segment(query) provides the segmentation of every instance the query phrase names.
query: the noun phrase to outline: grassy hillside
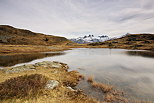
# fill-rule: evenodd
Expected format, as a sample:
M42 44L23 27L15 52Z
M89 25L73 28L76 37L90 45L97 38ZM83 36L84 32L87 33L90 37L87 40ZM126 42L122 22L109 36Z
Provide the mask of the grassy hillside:
M109 40L104 42L95 43L87 44L90 46L95 46L93 47L97 46L99 47L114 48L120 48L129 49L133 49L148 50L154 50L154 34L132 34L116 39Z
M22 29L18 29L11 26L5 25L0 25L0 44L5 44L20 45L58 45L65 44L71 41L69 41L69 40L63 37L54 36L50 35L46 35L39 33L35 33L31 31Z

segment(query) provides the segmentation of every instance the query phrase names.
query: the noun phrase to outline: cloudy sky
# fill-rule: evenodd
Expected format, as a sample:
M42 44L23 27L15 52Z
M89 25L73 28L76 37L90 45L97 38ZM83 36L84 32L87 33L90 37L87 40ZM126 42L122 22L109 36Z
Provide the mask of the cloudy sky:
M126 33L154 33L154 0L0 0L0 25L9 25L20 28L28 29L37 32L48 34L63 36L69 38L81 36L88 34L92 34L96 35L105 34L112 36L122 35Z

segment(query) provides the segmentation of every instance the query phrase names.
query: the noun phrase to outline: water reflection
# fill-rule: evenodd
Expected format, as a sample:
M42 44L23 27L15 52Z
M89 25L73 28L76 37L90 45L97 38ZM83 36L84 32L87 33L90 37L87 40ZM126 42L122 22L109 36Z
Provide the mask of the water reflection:
M85 48L87 49L82 48L84 49L76 49L65 51L65 55L58 54L38 54L26 56L16 56L10 57L0 56L0 65L6 66L8 65L12 65L24 62L34 63L44 61L56 61L63 62L68 64L70 68L70 70L76 70L80 72L82 74L86 76L92 75L94 76L96 81L105 83L113 85L118 88L123 90L127 93L129 97L141 99L152 100L154 100L154 74L154 61L153 56L154 58L154 52L144 51L133 51L122 49L107 49L99 48L91 49ZM98 91L94 90L84 81L82 81L78 86L78 88L83 89L86 93L94 96L101 100L102 96ZM55 56L53 55L58 55L59 56ZM55 57L49 57L53 56ZM21 65L23 64L18 64Z
M42 58L47 57L55 56L59 55L63 55L65 53L59 53L61 52L57 53L59 52L55 53L39 53L25 54L20 54L6 55L0 55L0 67L12 66L16 64L28 62L33 61L33 60Z
M154 58L154 52L152 51L126 51L126 54L132 56L139 56L151 58Z

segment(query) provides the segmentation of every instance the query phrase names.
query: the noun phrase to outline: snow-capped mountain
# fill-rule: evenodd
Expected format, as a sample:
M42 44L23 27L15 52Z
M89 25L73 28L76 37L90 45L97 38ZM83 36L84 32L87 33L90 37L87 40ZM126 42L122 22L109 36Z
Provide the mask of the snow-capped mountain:
M93 35L87 35L89 36L85 36L76 38L69 39L72 41L76 43L82 44L87 43L100 42L102 42L110 39L109 38L107 35L103 35L97 36L96 37Z

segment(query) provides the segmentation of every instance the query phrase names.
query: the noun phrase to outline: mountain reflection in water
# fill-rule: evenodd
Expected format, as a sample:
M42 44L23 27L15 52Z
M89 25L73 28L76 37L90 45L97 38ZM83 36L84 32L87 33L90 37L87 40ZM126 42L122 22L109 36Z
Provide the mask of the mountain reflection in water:
M63 55L65 53L58 52L54 52L56 53L39 53L25 54L19 54L5 55L0 55L0 67L12 66L16 64L28 62L32 61L36 59L40 59L46 57L50 57L59 55Z
M126 55L127 54L131 56L139 56L151 58L154 58L154 52L150 51L126 51Z

